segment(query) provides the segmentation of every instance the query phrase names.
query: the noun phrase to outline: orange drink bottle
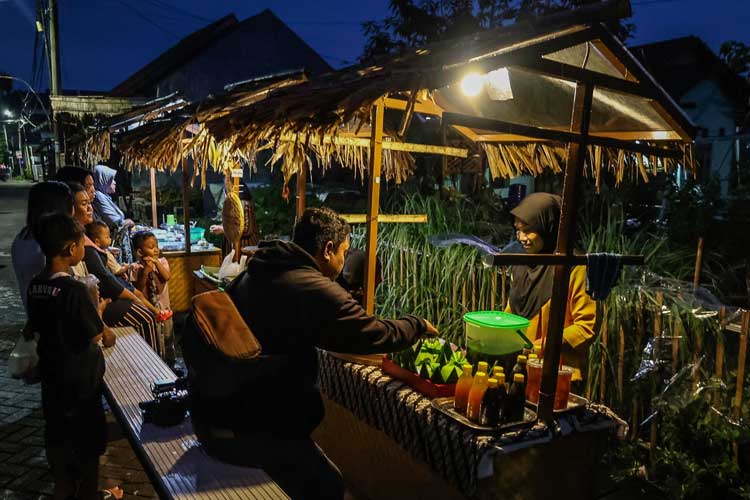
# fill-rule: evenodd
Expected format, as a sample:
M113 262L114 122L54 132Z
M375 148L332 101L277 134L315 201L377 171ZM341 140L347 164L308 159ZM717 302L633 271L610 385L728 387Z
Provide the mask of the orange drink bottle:
M477 373L479 372L488 373L488 363L484 361L481 361L477 363Z
M486 372L477 372L474 378L473 384L469 393L467 408L467 417L473 422L479 422L480 411L482 400L488 384L488 378Z
M539 392L542 372L542 361L538 359L529 359L527 363L527 372L526 399L530 402L536 404L538 403Z
M454 406L455 410L461 413L466 413L469 394L473 383L473 378L472 373L473 367L469 364L462 365L462 373L456 384L454 399Z

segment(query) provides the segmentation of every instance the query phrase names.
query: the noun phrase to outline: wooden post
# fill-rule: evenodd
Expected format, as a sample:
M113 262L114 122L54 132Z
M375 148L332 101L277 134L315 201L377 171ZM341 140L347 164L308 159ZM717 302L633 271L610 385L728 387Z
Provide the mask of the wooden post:
M155 168L150 168L150 182L152 211L152 227L156 228L159 227L158 220L157 202L156 189L156 172Z
M377 245L378 221L381 181L382 148L383 136L384 103L381 99L373 106L371 114L371 127L368 198L366 241L367 266L364 284L365 292L364 300L367 313L374 314L375 279L376 273Z
M701 272L702 268L702 263L704 243L704 240L701 236L698 241L695 266L694 276L693 283L693 289L696 291L699 285Z
M655 353L656 357L660 356L661 346L662 316L663 292L657 292L656 297L656 308L654 320ZM651 462L653 465L657 444L658 432L657 417L654 417L651 422L650 429L650 440L649 453Z
M560 222L557 241L556 253L572 257L576 223L577 207L577 181L585 160L592 104L593 87L584 83L578 83L575 92L570 130L581 135L582 141L569 143L564 178L563 195ZM539 418L549 423L553 421L553 413L559 363L563 339L563 333L569 285L570 263L555 267L548 329L539 399Z
M299 221L306 208L306 173L304 170L297 173L296 192L296 217L297 221Z
M736 391L733 405L732 406L732 414L734 419L739 419L744 385L744 378L746 362L748 334L750 331L750 311L745 310L742 315L741 332L739 342L739 354L736 385Z
M183 197L183 218L185 238L185 251L188 256L191 252L190 225L190 209L189 205L190 197L190 176L187 168L185 159L183 157L182 164Z

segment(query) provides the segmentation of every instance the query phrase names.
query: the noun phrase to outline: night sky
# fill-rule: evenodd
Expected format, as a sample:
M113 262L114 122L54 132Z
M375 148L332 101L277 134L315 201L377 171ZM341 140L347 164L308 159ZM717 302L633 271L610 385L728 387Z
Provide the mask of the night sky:
M284 0L262 1L219 0L58 0L62 46L62 75L64 89L109 90L183 37L211 21L233 12L240 21L269 7L333 66L338 67L354 62L361 53L364 41L360 25L362 21L382 18L387 12L388 0ZM750 43L750 0L632 0L636 32L629 44L640 44L689 35L698 35L715 50L726 40L733 39ZM34 0L0 0L0 70L30 81L34 40ZM169 6L179 6L179 12Z

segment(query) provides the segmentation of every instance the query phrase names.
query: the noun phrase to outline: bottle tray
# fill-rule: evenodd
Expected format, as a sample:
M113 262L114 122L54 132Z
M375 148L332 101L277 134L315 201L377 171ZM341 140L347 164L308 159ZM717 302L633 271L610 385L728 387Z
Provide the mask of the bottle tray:
M478 432L488 434L499 434L532 426L537 421L537 414L531 409L525 406L524 418L522 421L508 422L492 427L478 424L470 420L464 415L458 412L454 408L454 397L445 397L433 399L431 403L433 408L466 427Z

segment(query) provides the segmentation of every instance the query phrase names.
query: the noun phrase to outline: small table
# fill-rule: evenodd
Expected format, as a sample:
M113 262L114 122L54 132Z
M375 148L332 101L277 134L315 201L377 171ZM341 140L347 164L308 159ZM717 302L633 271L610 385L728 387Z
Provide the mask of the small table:
M169 282L170 301L172 310L176 312L184 312L189 310L191 306L191 299L195 295L194 280L191 273L202 265L216 267L221 266L221 249L214 247L207 249L200 249L194 245L189 254L184 251L164 251L161 255L165 257L170 267L171 276Z

